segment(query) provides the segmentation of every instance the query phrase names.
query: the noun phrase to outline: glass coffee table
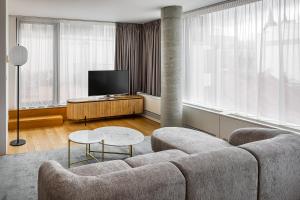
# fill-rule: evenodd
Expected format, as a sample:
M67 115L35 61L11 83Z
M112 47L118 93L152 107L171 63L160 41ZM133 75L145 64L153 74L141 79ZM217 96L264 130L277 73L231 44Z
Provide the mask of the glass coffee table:
M104 161L104 154L118 154L127 155L132 157L133 153L133 145L140 143L144 140L144 135L140 132L134 129L129 128L125 127L113 126L106 127L98 128L94 130L86 130L78 131L74 132L69 135L68 150L68 168L72 165L80 162L84 162L89 160L94 159L99 162L99 159L95 157L92 153L101 153L102 157L102 161ZM87 159L71 163L71 157L70 146L71 142L82 144L86 144L86 158ZM105 151L105 145L121 147L124 146L130 147L128 153L119 152L115 152ZM91 150L91 145L97 143L101 143L101 151Z

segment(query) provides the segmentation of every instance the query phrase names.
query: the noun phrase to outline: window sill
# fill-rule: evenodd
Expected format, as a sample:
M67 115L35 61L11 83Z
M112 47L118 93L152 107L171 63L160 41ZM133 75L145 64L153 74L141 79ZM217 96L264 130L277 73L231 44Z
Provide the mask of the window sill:
M45 109L49 109L60 108L64 108L67 106L65 105L55 105L51 106L45 106L29 107L21 107L20 110L30 110ZM9 109L9 111L14 111L18 109L14 108L13 109Z
M298 134L300 134L300 126L298 127L291 126L281 125L274 123L261 120L248 117L237 114L230 112L223 111L215 109L205 107L192 104L187 102L183 102L183 105L192 108L197 109L211 113L221 116L227 117L238 120L247 122L261 126L278 129L289 131Z

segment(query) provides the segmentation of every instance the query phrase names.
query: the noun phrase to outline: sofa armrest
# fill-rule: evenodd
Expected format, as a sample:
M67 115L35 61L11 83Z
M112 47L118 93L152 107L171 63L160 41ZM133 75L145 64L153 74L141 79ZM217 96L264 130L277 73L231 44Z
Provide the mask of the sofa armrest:
M229 139L229 143L232 145L237 146L252 142L268 139L275 137L281 134L286 134L290 132L276 129L264 128L240 128L242 129L238 129L233 132L232 133Z
M256 157L259 164L259 199L270 200L296 200L300 199L300 136L292 134L283 134L268 140L264 140L256 142L245 144L239 147L246 150Z
M116 199L129 200L136 200L140 199L151 200L157 200L161 199L172 200L185 200L185 180L179 169L171 163L168 162L154 165L149 165L141 167L129 169L97 176L79 176L65 169L56 162L51 160L50 162L45 162L40 168L38 182L38 194L39 200L83 200L81 199L90 200L94 199L105 200L112 200Z

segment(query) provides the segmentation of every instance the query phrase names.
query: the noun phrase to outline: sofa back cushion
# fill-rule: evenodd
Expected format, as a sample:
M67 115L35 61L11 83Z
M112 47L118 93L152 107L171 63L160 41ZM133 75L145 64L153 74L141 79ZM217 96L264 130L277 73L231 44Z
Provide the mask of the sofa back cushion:
M259 200L300 200L300 136L296 135L288 134L284 134L275 137L271 139L254 142L243 145L241 147L250 152L255 156L259 164L259 187L258 194Z
M243 199L252 200L257 200L257 182L258 172L256 159L248 151L235 147L230 147L220 150L197 154L186 157L173 162L181 171L186 179L187 189L187 193L186 200L205 200L209 199L218 200L239 200Z
M237 146L252 142L268 139L270 139L277 136L281 134L289 134L290 132L282 130L277 129L263 128L242 128L236 130L230 135L229 142L232 145Z
M61 165L54 161L46 162L40 166L38 182L38 194L39 200L83 200L81 199L90 200L94 199L109 200L117 199L128 200L138 200L142 199L147 200L159 200L163 199L168 200L184 200L186 188L184 177L177 167L168 162L155 165L149 165L141 167L124 170L107 174L96 176L80 176L73 173L68 170L64 169Z
M193 154L197 153L208 152L214 150L222 149L226 147L232 147L229 143L221 139L203 132L187 128L177 127L165 127L155 130L152 135L151 140L152 150L156 152L166 150L173 149L177 149L189 154Z

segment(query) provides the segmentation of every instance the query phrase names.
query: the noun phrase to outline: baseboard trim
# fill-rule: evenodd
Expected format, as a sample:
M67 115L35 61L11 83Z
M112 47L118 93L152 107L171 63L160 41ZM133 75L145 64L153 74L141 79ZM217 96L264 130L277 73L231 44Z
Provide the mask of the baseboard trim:
M156 122L160 123L160 115L157 114L149 111L145 110L143 114L141 115L144 117Z

